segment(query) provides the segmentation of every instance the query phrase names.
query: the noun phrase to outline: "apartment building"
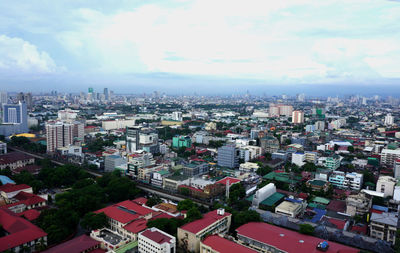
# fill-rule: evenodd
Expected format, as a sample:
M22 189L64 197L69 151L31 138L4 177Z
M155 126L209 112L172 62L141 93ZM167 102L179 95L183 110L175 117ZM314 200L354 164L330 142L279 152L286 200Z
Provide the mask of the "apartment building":
M382 240L387 241L393 244L395 243L396 236L396 232L399 227L398 221L399 221L398 217L398 213L392 212L394 213L390 213L385 212L381 213L373 213L371 214L370 225L369 224L370 230L370 236L374 238Z
M362 186L363 182L363 175L359 173L347 173L340 171L333 171L329 178L329 182L334 186L340 188L345 189L360 190Z
M400 159L400 149L394 149L396 150L388 149L383 149L381 152L381 164L389 166L394 166L396 160Z
M178 228L178 232L177 234L178 240L178 244L184 249L189 252L199 252L200 248L200 243L206 236L219 233L224 234L228 231L231 224L231 219L232 215L223 209L218 209L203 215L203 218L186 224Z
M377 182L376 189L376 191L383 193L384 193L384 197L393 196L394 190L396 183L396 179L392 177L388 176L380 176Z

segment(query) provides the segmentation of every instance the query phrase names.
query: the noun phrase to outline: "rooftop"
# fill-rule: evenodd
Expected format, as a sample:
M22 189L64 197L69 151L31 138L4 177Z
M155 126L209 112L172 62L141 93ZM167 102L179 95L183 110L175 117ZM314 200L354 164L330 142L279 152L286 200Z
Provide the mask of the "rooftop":
M31 188L31 187L25 184L18 184L20 185L12 184L7 184L0 186L0 192L2 191L6 193L14 192L16 191L20 191Z
M208 227L217 221L222 219L223 218L231 215L230 213L226 212L222 215L217 214L217 210L215 210L204 214L203 218L200 219L186 224L180 227L182 229L190 232L196 234L204 229Z
M209 235L202 243L210 247L214 250L220 253L231 253L235 252L248 253L254 253L258 251L253 250L242 245L221 237L217 235Z
M11 152L6 154L0 155L0 165L4 165L17 162L17 161L30 159L34 158L32 156L24 154L25 153L15 152Z
M397 213L393 212L389 213L388 212L378 213L373 212L371 215L371 222L375 222L397 227L398 223L398 217Z
M89 249L96 246L96 245L100 245L100 242L95 240L85 234L68 241L58 245L45 251L44 253L60 253L81 252L85 252Z
M316 249L316 248L319 243L323 241L322 239L312 236L306 235L266 223L258 222L250 222L236 229L238 235L244 236L275 247L283 251L288 252L298 252L317 253L322 252ZM359 252L358 249L353 248L333 242L329 242L329 249L325 252L332 253L336 253L340 252L353 253Z
M231 185L239 182L242 180L236 178L230 177L226 177L216 182L217 183L226 185L228 180L229 180L229 184Z
M142 206L130 200L126 200L126 201L111 205L102 209L95 211L95 213L99 213L104 212L104 214L110 218L118 221L125 224L137 219L143 216L152 212L152 210L148 208Z
M161 244L166 243L172 243L174 239L174 237L165 233L163 233L159 230L155 228L151 228L142 232L141 235L142 236L146 237L154 242L155 242L161 245Z
M8 235L0 237L0 251L2 252L8 249L11 249L19 245L47 236L45 232L38 227L34 225L27 220L18 216L12 212L6 209L0 209L0 224L3 230L7 231Z

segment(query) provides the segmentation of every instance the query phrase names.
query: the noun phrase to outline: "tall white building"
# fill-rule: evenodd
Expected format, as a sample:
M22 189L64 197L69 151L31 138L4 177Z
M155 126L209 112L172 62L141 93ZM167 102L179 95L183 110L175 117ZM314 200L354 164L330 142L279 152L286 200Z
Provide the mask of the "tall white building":
M138 246L139 252L148 253L167 253L176 252L176 238L156 228L152 227L145 230L138 235Z
M173 112L172 115L172 119L176 121L182 121L182 112L181 112L175 111L177 112Z
M323 131L325 128L325 122L323 121L319 121L315 122L315 130L319 131Z
M384 121L384 125L389 126L394 124L394 118L391 114L387 114L385 117Z
M304 165L305 164L306 156L305 154L301 153L296 153L292 154L292 164L295 164L300 167Z
M74 128L73 124L66 123L60 122L49 122L47 123L46 124L46 132L47 148L47 152L54 152L58 148L65 147L72 144L73 142L73 128Z
M2 92L4 91L0 92L0 106L3 104L7 104L8 102L8 96L7 92Z
M396 179L400 179L400 160L396 160L395 162L394 169L394 176Z
M297 124L305 123L304 122L304 112L296 110L292 112L292 123Z

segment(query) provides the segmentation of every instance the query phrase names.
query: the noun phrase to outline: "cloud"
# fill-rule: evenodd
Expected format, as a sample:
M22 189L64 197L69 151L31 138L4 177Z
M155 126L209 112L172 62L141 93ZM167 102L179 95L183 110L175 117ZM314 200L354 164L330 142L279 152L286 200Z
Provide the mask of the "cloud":
M58 68L53 60L47 53L43 51L39 51L36 46L20 38L12 38L4 35L0 35L0 71L9 73L38 74L45 74L52 73L56 72Z

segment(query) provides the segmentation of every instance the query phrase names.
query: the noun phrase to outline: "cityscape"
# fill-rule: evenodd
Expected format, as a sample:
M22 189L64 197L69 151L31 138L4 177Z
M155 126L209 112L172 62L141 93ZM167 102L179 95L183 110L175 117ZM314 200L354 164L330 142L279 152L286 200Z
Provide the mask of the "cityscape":
M0 253L187 253L400 253L400 2L392 0L329 0L263 1L207 0L91 1L66 0L0 1Z

